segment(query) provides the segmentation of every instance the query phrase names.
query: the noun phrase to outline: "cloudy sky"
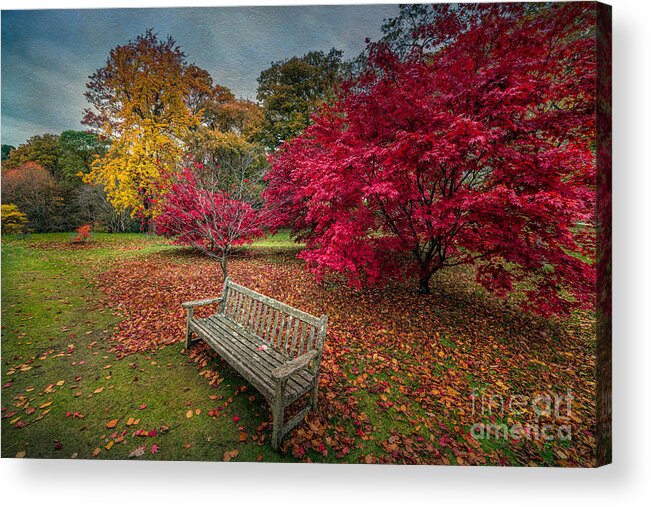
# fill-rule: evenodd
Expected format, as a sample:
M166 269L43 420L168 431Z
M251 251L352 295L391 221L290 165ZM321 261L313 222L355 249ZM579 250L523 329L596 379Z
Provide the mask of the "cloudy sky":
M256 77L272 62L313 50L327 50L333 46L343 50L345 58L353 57L363 49L365 38L378 39L383 19L395 16L398 11L397 5L362 5L354 6L333 5L327 6L216 8L107 9L2 11L1 133L2 143L17 146L33 135L82 128L80 122L86 103L83 95L88 76L104 64L111 48L125 43L150 27L161 36L172 35L187 55L188 60L209 71L216 82L229 87L240 97L254 99L256 92Z

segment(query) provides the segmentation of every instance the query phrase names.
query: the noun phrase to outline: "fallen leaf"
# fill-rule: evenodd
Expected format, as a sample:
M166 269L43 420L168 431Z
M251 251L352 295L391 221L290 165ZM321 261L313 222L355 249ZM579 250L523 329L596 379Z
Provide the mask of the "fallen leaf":
M110 429L114 428L117 424L119 420L120 419L114 419L110 421L106 424L106 426L109 430Z
M128 455L128 459L129 458L139 457L145 454L146 448L144 445L140 445L142 446L139 446Z
M236 448L235 450L227 451L224 454L224 461L227 462L232 461L230 460L238 456L239 452Z

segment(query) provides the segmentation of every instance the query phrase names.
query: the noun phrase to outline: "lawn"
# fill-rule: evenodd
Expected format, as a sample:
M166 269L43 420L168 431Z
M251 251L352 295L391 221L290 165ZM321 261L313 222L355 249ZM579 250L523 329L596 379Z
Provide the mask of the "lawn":
M300 248L283 233L238 250L230 263L229 273L237 282L316 315L328 314L330 319L320 382L319 408L285 440L279 453L270 447L271 417L263 398L202 343L187 353L182 348L185 324L181 301L217 295L223 280L217 263L154 236L97 234L91 244L74 246L68 234L41 234L4 240L2 255L2 457L213 460L593 466L594 455L594 319L591 313L577 312L565 320L546 320L523 314L511 300L497 300L475 284L469 270L460 267L436 275L431 296L417 296L412 283L395 283L384 288L354 291L335 276L318 285L295 254ZM522 406L516 411L478 411L477 396L494 395L493 401L515 396L564 396L570 389L573 409L549 421L571 429L571 439L476 439L470 434L474 423L539 426L551 417L538 416L532 406Z

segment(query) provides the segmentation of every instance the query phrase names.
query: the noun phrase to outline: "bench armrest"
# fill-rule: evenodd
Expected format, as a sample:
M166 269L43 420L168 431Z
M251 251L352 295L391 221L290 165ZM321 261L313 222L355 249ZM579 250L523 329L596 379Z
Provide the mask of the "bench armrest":
M221 297L219 298L212 298L194 301L186 302L182 303L182 308L186 309L190 308L194 308L194 307L207 305L219 302L221 302L223 298Z
M318 350L311 350L305 354L287 362L273 370L271 373L272 378L276 380L280 380L289 378L293 374L302 369L308 366L310 362L318 356L319 352Z

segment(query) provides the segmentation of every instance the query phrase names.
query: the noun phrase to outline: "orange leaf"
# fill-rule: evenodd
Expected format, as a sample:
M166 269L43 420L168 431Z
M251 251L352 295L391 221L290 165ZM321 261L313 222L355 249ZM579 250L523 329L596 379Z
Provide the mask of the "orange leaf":
M224 454L224 461L227 462L232 461L230 460L238 456L239 452L236 448L235 450L227 451Z

